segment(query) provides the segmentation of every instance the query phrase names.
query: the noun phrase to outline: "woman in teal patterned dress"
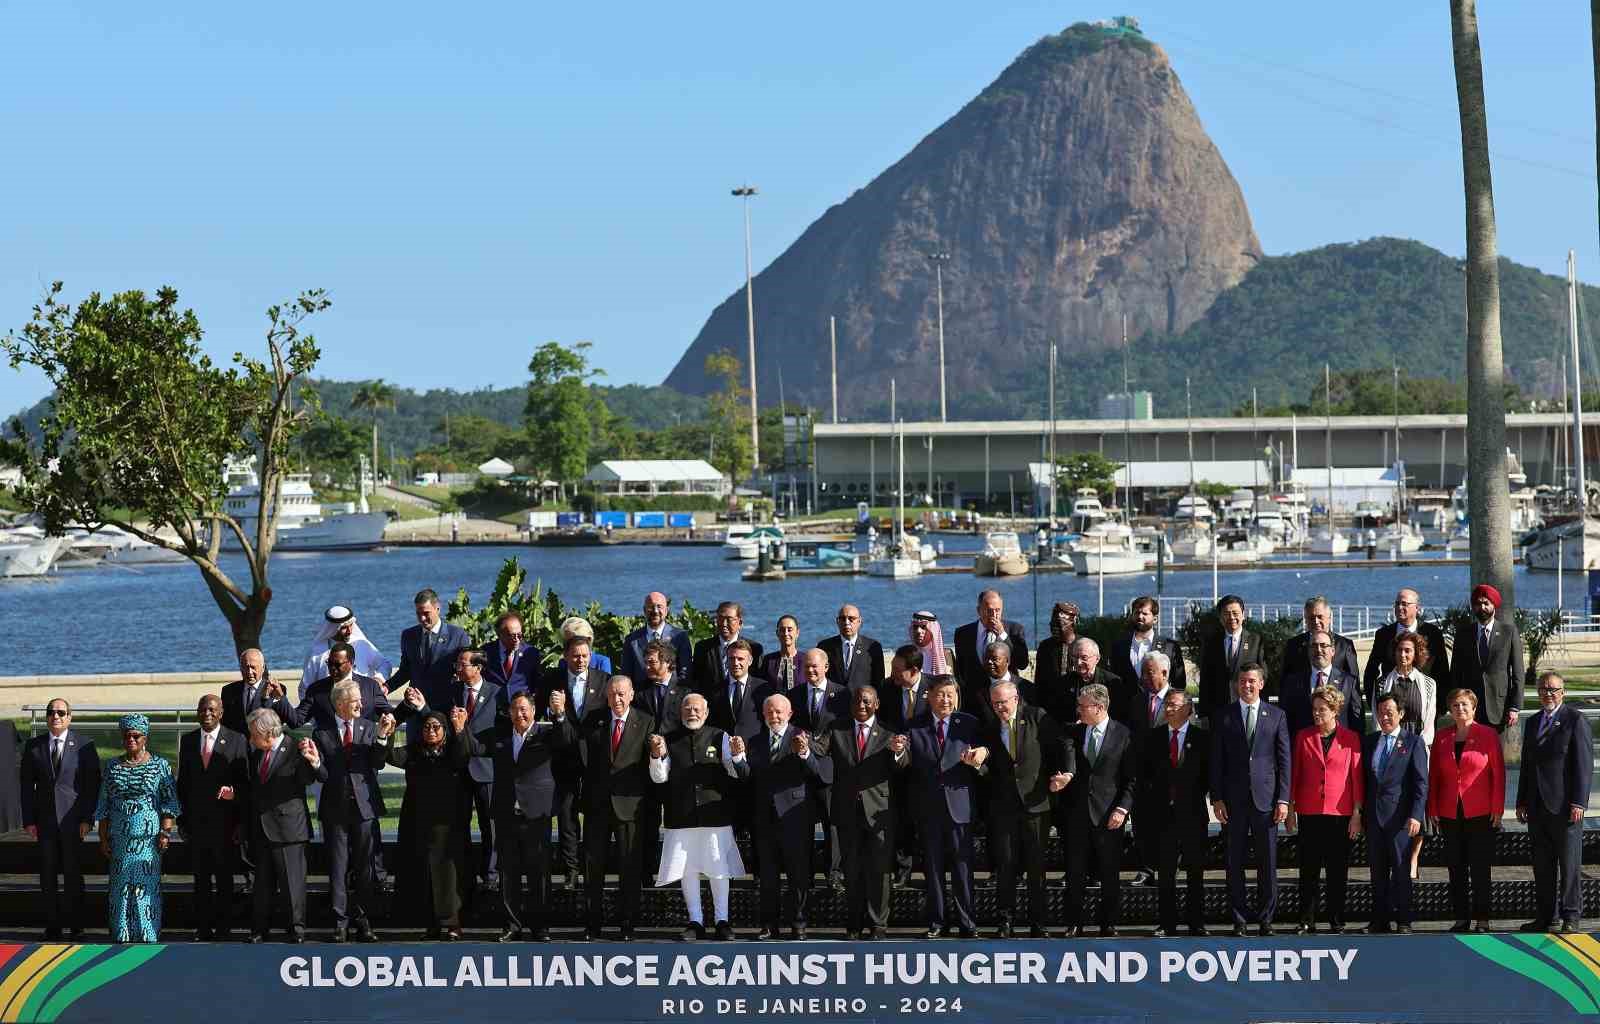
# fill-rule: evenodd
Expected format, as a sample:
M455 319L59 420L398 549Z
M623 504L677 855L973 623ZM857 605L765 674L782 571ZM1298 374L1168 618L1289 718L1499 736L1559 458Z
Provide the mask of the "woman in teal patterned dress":
M109 930L115 942L157 942L161 926L160 857L166 850L180 809L170 763L149 753L146 746L150 723L144 714L128 714L119 719L125 755L110 762L105 771L94 818L99 822L99 847L109 862Z

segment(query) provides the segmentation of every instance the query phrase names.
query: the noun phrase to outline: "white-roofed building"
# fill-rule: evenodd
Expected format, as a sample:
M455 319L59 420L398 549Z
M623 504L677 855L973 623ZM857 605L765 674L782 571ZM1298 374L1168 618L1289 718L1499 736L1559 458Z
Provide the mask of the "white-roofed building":
M590 468L584 479L594 485L596 491L603 494L666 495L702 495L725 497L731 483L721 472L703 460L605 460Z
M1331 472L1332 508L1337 513L1352 512L1360 501L1375 501L1392 509L1396 506L1399 472L1393 467L1334 467ZM1320 507L1329 505L1330 471L1326 468L1296 468L1292 475L1292 481L1303 488L1309 502Z
M477 467L479 474L494 478L502 478L510 476L515 470L514 466L508 461L495 457Z

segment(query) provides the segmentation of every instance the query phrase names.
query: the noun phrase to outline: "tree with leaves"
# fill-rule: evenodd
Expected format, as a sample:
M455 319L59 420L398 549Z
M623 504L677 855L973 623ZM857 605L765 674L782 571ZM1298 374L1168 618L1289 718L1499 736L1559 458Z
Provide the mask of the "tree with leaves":
M1078 451L1057 457L1057 490L1069 498L1082 488L1089 488L1102 495L1110 494L1114 487L1115 473L1123 464L1106 458L1096 451Z
M704 363L706 377L723 381L723 388L709 398L708 403L713 455L709 460L714 467L726 473L736 482L748 476L752 470L752 455L750 439L748 391L740 383L742 362L728 350L722 349L707 356Z
M370 412L372 417L372 455L371 472L375 492L379 474L378 449L378 416L381 411L395 408L395 390L381 378L361 384L352 400L352 406L356 409Z
M528 366L530 375L524 414L529 454L539 473L564 484L582 479L589 467L589 455L595 427L595 396L589 391L588 382L605 372L589 366L587 353L592 343L580 342L568 347L556 342L547 342L536 350Z
M43 372L55 389L55 402L40 424L40 441L33 443L15 418L0 443L0 458L21 467L24 480L15 497L53 533L112 525L192 560L229 624L237 651L258 646L270 602L269 561L275 540L273 517L294 439L316 411L314 391L295 401L293 391L321 356L313 336L300 332L305 319L331 305L321 290L304 292L295 301L267 309L266 360L234 354L234 368L221 369L200 349L201 326L193 311L179 308L177 291L165 286L153 297L136 290L105 297L95 292L75 306L61 299L62 284L56 281L24 327L0 340L12 367L32 366ZM225 461L246 452L254 453L260 485L252 531L226 510ZM224 535L242 547L249 581L235 580L220 562Z

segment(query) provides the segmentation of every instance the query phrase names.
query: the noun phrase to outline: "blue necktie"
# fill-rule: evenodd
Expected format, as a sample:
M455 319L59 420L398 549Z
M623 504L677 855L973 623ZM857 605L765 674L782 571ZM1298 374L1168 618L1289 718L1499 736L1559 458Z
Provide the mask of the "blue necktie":
M1381 775L1385 769L1392 753L1393 745L1393 736L1389 735L1385 735L1382 742L1376 765L1376 774Z

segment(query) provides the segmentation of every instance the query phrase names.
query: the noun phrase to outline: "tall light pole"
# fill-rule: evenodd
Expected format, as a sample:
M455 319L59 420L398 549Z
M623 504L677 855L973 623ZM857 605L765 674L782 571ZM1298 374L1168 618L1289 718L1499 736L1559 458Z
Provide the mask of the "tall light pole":
M758 414L755 357L755 332L753 316L753 286L749 200L758 193L757 187L745 185L731 189L731 194L744 200L747 323L752 448L752 480L758 476L759 456Z
M927 254L927 259L934 264L936 273L937 320L939 378L939 417L941 422L947 422L944 327L942 305L942 266L951 259L949 251L939 251Z

